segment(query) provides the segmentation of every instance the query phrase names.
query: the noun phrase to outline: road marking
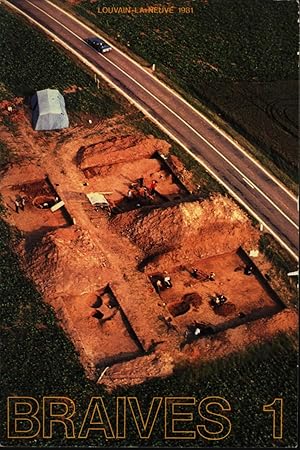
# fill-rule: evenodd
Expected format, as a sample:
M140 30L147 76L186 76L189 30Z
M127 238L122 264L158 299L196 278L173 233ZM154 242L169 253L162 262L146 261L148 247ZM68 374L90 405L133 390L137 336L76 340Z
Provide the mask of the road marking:
M189 153L191 157L199 162L220 184L224 186L229 193L257 220L261 223L280 244L290 253L292 257L298 261L298 254L293 251L278 235L271 227L264 222L250 206L246 203L217 175L214 172L202 159L197 156L184 144L166 128L145 109L134 100L105 75L95 66L91 63L83 56L48 29L16 6L12 4L7 0L2 0L6 5L18 11L30 21L34 23L46 33L51 36L54 40L58 42L65 48L75 55L86 65L92 70L100 75L109 85L113 86L115 90L125 97L129 102L137 107L141 111L170 137Z
M297 203L297 197L279 180L270 172L257 160L250 154L236 141L221 128L193 106L191 105L173 89L149 72L141 65L113 44L108 41L112 48L132 63L136 65L140 69L144 71L147 75L157 82L162 86L169 91L187 106L190 108L205 121L223 136L227 140L246 156L249 159L261 170L276 184ZM57 5L53 3L49 0L44 0L49 4L62 12L70 18L76 22L80 24L87 30L93 33L98 34L100 38L107 39L102 37L98 30L96 31L78 19L67 11Z
M126 77L135 83L143 90L149 95L153 98L165 108L208 145L236 171L251 187L252 189L256 189L276 210L298 230L299 228L297 224L286 214L281 210L279 206L270 199L270 197L261 190L256 184L249 180L241 170L234 164L221 152L203 136L186 121L146 88L141 84L133 78L122 69L118 67L115 63L111 61L104 55L102 55L108 63L115 67L119 71ZM46 12L42 9L34 4L30 0L26 0L29 4L40 11L52 20L57 23L71 34L76 38L85 44L85 40L71 30L65 25L51 15Z
M71 34L82 42L86 44L89 48L93 48L87 44L84 39L79 36L66 26L63 24L58 20L51 15L35 4L30 1L31 0L26 0L28 4L29 4L35 8L40 11L45 15L65 29ZM96 51L95 48L94 50ZM99 54L98 51L97 53Z
M255 189L255 187L251 181L247 178L243 177L243 180L249 185L251 185L249 186L253 189Z

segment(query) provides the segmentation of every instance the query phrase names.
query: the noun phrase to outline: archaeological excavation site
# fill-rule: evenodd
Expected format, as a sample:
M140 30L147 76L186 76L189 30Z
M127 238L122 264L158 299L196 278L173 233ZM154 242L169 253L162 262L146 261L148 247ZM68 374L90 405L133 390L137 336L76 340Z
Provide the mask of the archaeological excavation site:
M1 180L1 189L8 219L23 235L18 247L24 269L42 294L46 302L52 306L61 325L72 340L88 377L109 389L137 384L149 379L169 376L179 365L214 359L241 349L266 337L295 326L296 318L271 286L266 275L268 267L258 250L260 232L248 216L229 196L218 193L204 196L201 186L194 184L192 175L174 154L168 142L140 132L118 119L110 119L95 128L76 128L60 131L59 135L37 135L30 127L28 120L24 115L24 133L14 145L20 149L21 141L25 158L9 168Z

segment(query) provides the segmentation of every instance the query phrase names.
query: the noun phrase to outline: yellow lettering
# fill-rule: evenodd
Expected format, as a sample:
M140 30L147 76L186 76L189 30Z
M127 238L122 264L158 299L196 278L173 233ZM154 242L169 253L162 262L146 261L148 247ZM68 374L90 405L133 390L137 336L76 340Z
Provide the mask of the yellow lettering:
M26 438L31 439L35 437L39 434L40 428L40 421L36 416L39 410L39 406L38 401L31 397L7 397L7 418L8 438L12 439L19 438ZM13 415L13 420L11 420L11 415Z
M74 402L70 399L66 397L43 397L43 438L52 438L53 428L53 423L60 423L64 425L65 431L65 435L67 439L74 438L75 436L74 424L71 418L75 412L75 406ZM63 411L59 413L59 408L63 407Z
M92 397L85 415L78 437L81 438L87 438L90 431L99 431L103 432L106 438L110 439L114 438L114 434L106 409L104 405L102 397Z
M144 420L140 407L138 399L135 397L128 397L128 401L134 420L137 429L139 434L140 438L144 439L148 439L152 432L162 401L162 397L155 397L152 399L150 407L147 415L146 420Z
M176 426L177 423L184 422L193 421L193 413L187 412L179 412L176 407L195 405L195 397L165 397L165 439L195 439L196 435L196 432L191 430L190 431L178 429Z
M197 425L197 430L200 435L205 439L210 440L220 440L226 438L229 434L231 430L231 423L229 419L225 416L216 412L209 407L216 407L222 411L231 411L231 407L228 401L221 397L206 397L200 401L198 408L199 415L207 422L214 425L209 428L205 425ZM218 420L215 420L211 417L218 417Z

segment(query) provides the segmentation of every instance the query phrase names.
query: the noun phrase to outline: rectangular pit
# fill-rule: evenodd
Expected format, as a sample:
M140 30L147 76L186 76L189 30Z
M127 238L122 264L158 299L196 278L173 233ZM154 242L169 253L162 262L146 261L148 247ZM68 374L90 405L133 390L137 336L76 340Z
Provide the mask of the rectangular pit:
M48 177L48 175L43 178L36 178L23 183L10 185L9 190L6 194L9 201L8 203L10 211L13 211L14 217L14 221L18 229L26 233L26 248L29 249L48 232L52 231L58 228L67 227L74 223L65 206L63 206L52 213L50 208L61 200L55 188ZM19 199L19 204L21 197L25 199L24 209L20 208L17 214L15 200Z
M33 231L45 227L52 229L60 227L69 226L72 224L72 220L65 206L63 206L53 213L50 208L56 203L61 200L54 187L47 176L45 178L11 186L10 193L12 200L21 197L25 198L25 203L24 212L19 208L19 214L16 214L16 220L20 219L21 224L20 229L27 231Z
M178 266L168 272L172 283L172 288L167 288L163 285L159 295L165 308L165 316L172 318L172 323L182 331L194 322L207 324L212 326L215 332L221 331L261 318L270 316L279 312L284 308L284 304L273 290L246 253L241 248L235 252L214 256L196 261L193 266ZM217 307L212 307L210 302L213 297L223 294L227 299L224 305ZM150 280L159 292L155 280L165 275L164 268L158 272L149 274ZM194 278L191 273L193 268L197 268L200 275L199 279ZM253 266L252 274L248 275L244 273L245 266ZM210 272L215 274L215 280L208 279Z
M113 213L117 214L145 207L157 207L168 204L169 205L195 198L184 185L159 152L155 152L150 158L143 158L114 163L107 165L83 169L84 174L88 179L89 186L91 191L108 193L106 197L110 204ZM157 180L157 185L151 193L151 184L153 180ZM140 186L138 180L143 177L143 186Z
M143 353L143 348L133 330L109 285L99 291L70 298L64 302L64 307L68 321L67 327L75 329L85 351L88 356L98 368L128 360L140 355Z

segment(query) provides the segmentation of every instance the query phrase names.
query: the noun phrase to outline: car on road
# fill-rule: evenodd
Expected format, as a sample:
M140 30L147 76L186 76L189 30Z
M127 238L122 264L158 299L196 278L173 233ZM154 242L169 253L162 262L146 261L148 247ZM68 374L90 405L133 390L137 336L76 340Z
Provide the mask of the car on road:
M97 37L86 38L86 43L95 49L100 53L104 53L108 52L112 50L112 47L101 39Z

